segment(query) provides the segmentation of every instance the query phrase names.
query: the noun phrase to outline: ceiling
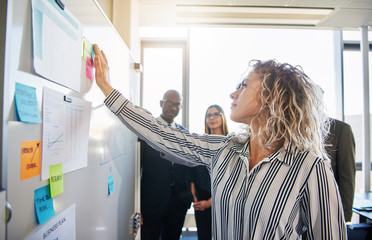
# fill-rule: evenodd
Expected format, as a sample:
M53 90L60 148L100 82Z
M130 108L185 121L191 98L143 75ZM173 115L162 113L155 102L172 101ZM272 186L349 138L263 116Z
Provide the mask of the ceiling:
M372 0L139 0L140 4L140 26L164 26L187 25L204 25L257 26L298 27L342 29L357 29L363 26L372 26Z

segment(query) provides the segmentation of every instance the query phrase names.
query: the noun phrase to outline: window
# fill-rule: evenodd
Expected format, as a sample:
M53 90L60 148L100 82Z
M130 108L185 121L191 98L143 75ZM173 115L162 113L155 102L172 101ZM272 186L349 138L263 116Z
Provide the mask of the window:
M141 98L142 96L141 106L147 109L156 117L160 116L161 112L160 102L166 90L174 89L183 94L183 83L185 80L185 52L186 46L185 42L148 42L144 41L142 44L142 62L144 67L143 71L142 86L142 91ZM183 112L181 110L179 114L174 121L182 123Z
M336 104L335 90L333 32L322 30L278 29L229 28L190 28L190 115L190 131L204 133L204 115L208 105L217 104L223 108L228 119L231 101L229 94L234 91L237 84L246 70L250 59L258 59L262 60L275 59L281 62L287 62L294 65L300 65L313 81L322 87L325 92L324 96L330 116L336 116ZM229 131L236 129L240 125L228 120Z
M352 128L356 144L356 162L357 170L356 177L355 192L364 192L364 178L362 170L363 158L364 133L363 132L363 103L364 105L363 91L364 87L363 82L362 55L360 51L360 43L361 35L360 31L343 31L344 49L344 103L344 116L345 120ZM369 64L369 69L371 69L372 61L371 45L370 43ZM369 78L372 79L372 73L371 70L369 72ZM370 100L372 91L370 90ZM370 37L372 35L370 31ZM372 88L370 83L370 89ZM370 102L370 108L372 105Z

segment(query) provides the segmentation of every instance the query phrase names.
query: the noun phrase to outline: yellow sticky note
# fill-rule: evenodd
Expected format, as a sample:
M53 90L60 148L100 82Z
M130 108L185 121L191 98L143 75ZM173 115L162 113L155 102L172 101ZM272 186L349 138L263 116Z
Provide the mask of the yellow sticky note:
M40 160L41 146L41 142L42 141L38 140L36 141L32 141L22 142L21 145L21 180L24 180L30 178L34 176L40 175Z
M50 189L51 197L53 198L58 195L62 193L64 191L63 188L63 166L61 162L60 164L52 165L50 166L49 171L50 178L49 179Z
M84 37L83 46L84 50L83 48L83 58L86 62L87 60L88 55L91 59L92 57L92 49L93 45L91 43L88 39Z

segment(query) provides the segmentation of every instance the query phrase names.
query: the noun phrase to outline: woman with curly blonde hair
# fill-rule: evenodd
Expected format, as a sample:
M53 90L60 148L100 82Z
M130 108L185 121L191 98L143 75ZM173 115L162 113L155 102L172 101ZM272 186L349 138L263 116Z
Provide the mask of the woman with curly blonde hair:
M265 149L269 151L276 148L281 147L288 149L292 154L296 147L301 151L310 151L323 158L327 158L324 147L324 142L329 130L329 121L327 116L324 111L321 89L311 81L309 77L305 74L299 66L294 67L287 63L281 64L273 60L264 62L257 60L252 60L250 64L252 68L249 75L239 84L236 92L230 95L233 100L236 98L235 93L242 89L248 88L253 89L252 84L261 86L255 90L260 93L255 93L256 98L257 110L255 113L245 120L248 127L246 132L239 135L234 139L241 142L248 141L249 138L252 143L257 141L258 149ZM248 76L254 79L247 84ZM238 122L245 122L239 119L234 120Z
M133 106L131 102L109 84L109 68L103 52L99 50L98 46L94 45L95 54L96 82L106 97L105 104L130 129L156 149L188 164L205 165L211 174L212 204L212 239L302 239L347 239L342 205L337 185L332 173L330 162L327 158L322 145L327 131L327 123L323 111L321 98L315 85L300 68L274 61L253 61L250 70L238 87L230 96L232 100L230 119L248 126L244 134L230 134L226 136L193 134L163 125L147 112Z

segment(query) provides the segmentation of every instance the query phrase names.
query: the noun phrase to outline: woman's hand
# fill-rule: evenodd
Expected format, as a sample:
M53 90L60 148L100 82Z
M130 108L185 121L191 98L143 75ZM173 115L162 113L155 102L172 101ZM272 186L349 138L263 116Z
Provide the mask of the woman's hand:
M207 200L203 200L199 201L193 203L194 209L197 211L204 211L206 209L211 207L211 199Z
M94 44L93 46L95 54L94 60L95 70L95 76L96 82L98 86L101 90L106 97L113 89L109 82L110 78L109 73L109 68L107 59L103 51L99 49L98 45Z

